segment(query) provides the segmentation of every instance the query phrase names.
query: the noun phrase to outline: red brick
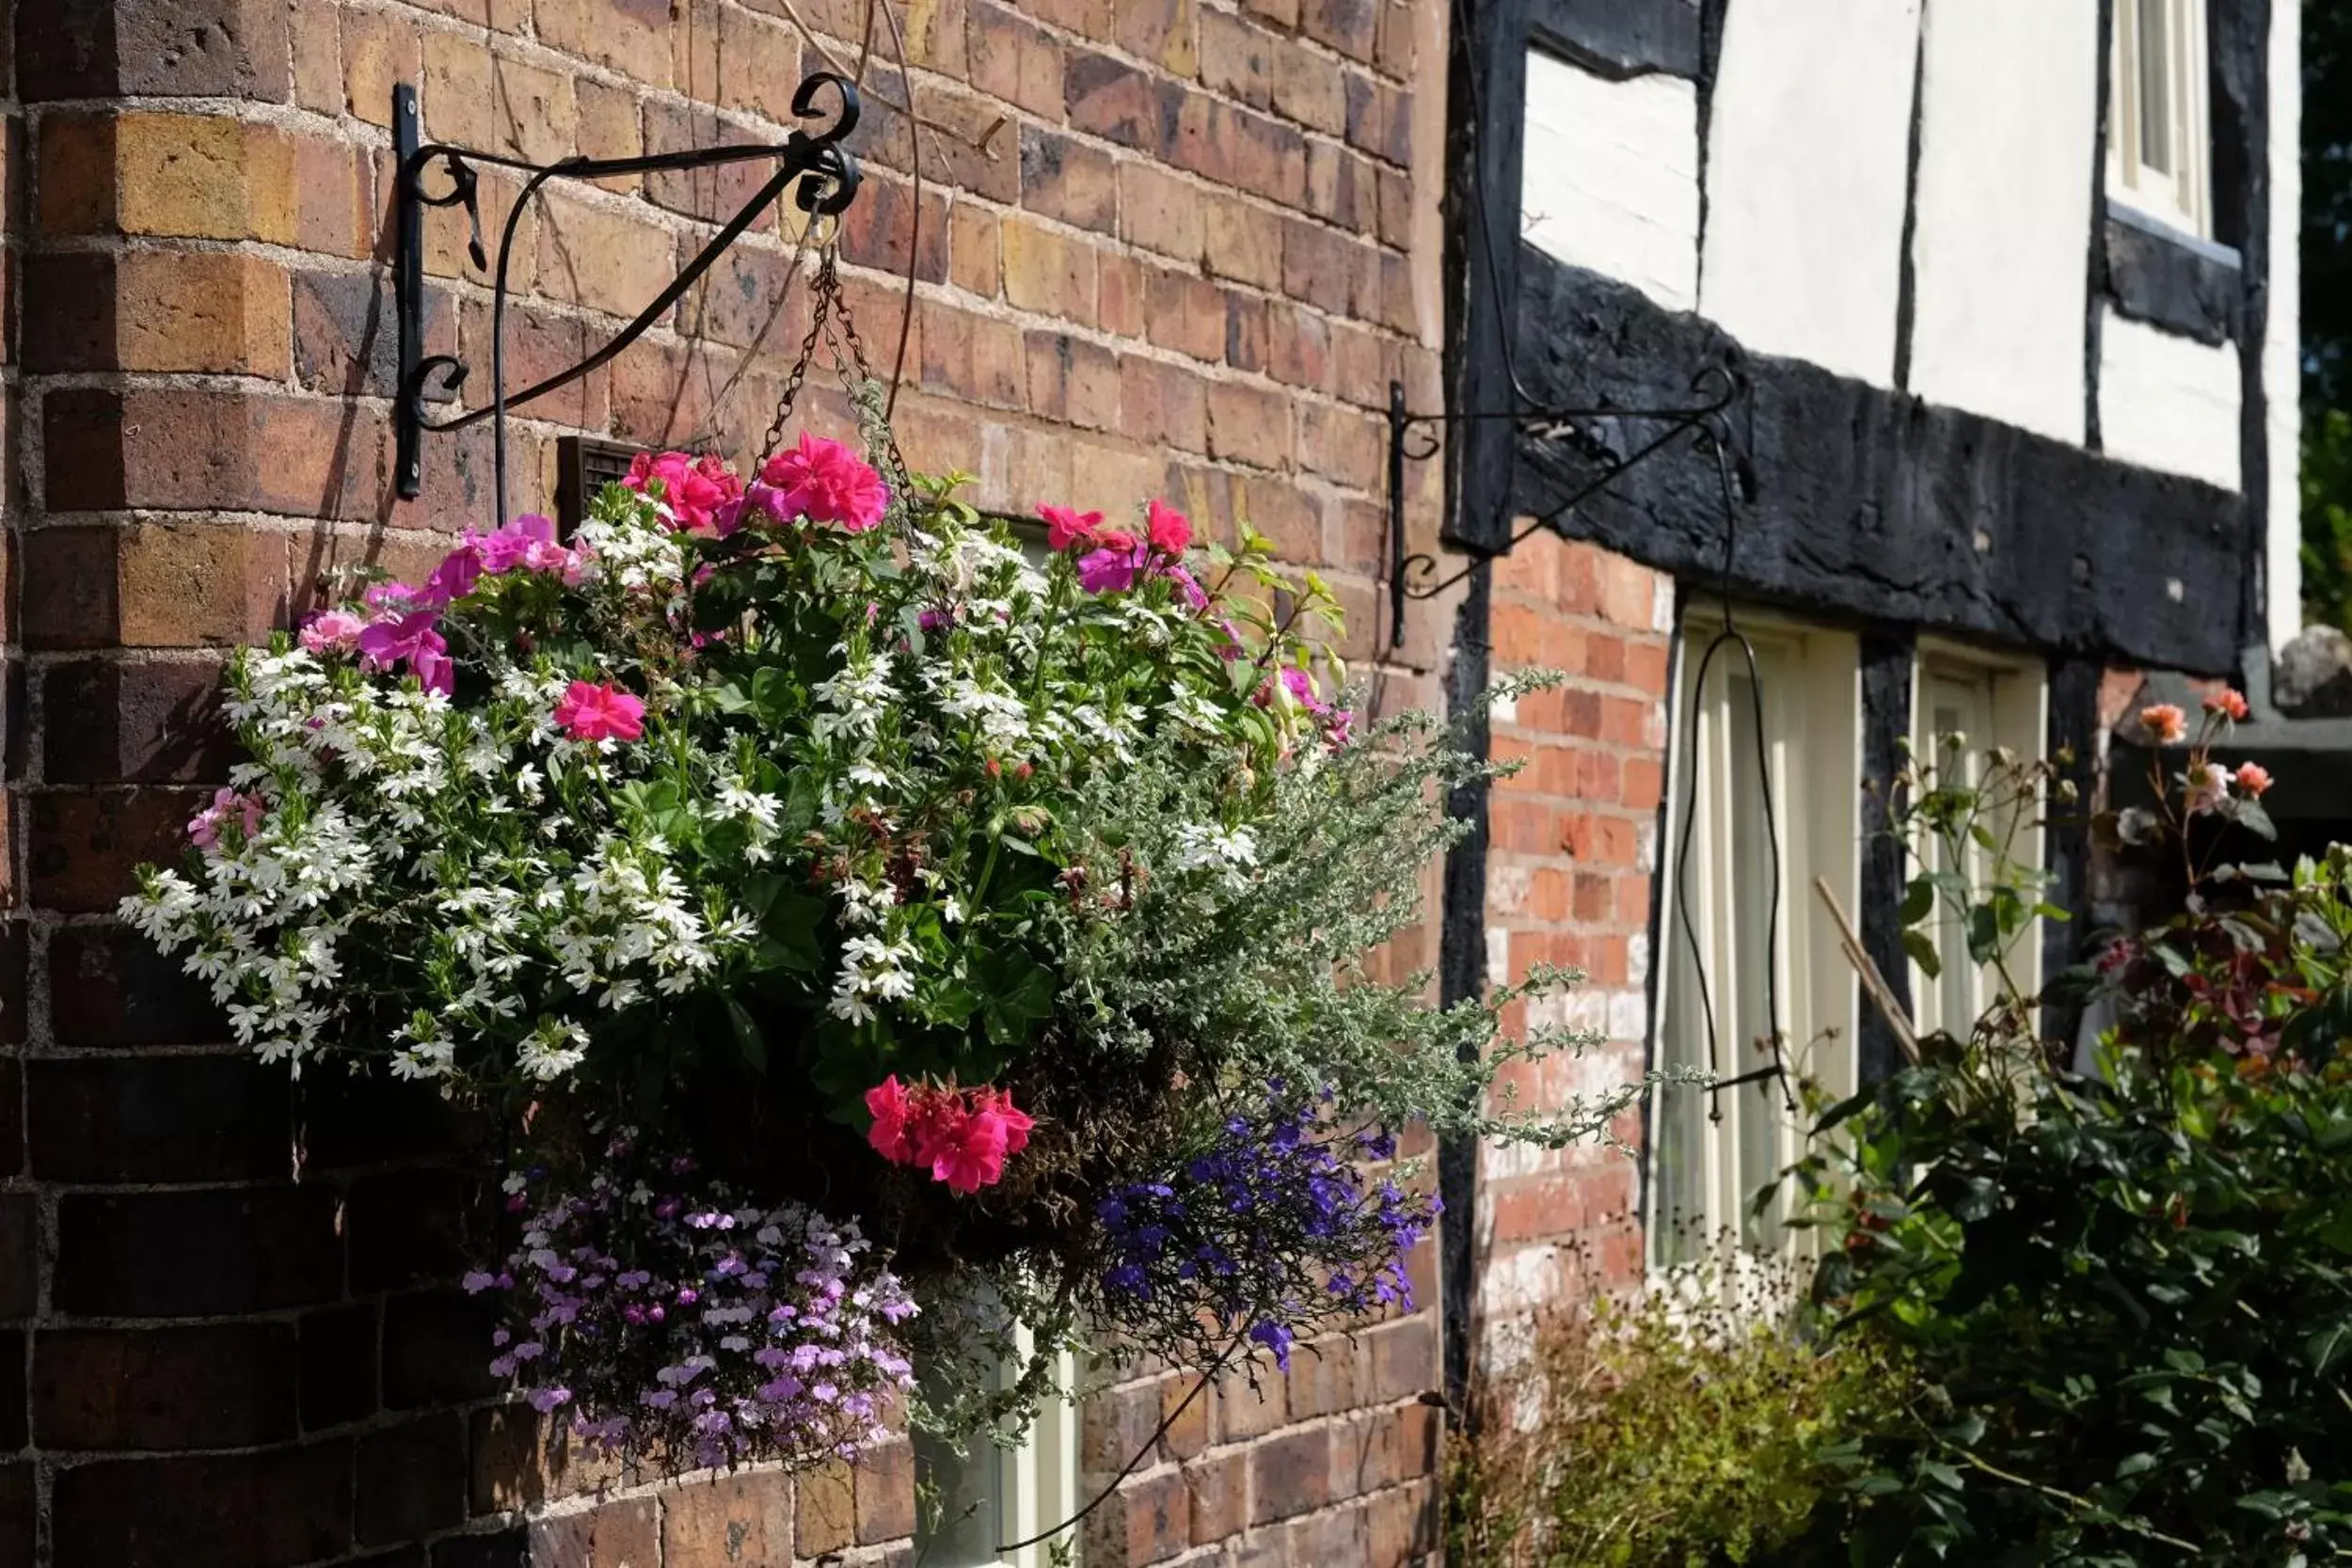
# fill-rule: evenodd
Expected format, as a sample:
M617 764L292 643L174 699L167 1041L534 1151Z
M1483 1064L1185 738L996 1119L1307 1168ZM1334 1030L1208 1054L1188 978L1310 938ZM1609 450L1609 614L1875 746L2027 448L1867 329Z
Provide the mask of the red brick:
M1094 248L1084 242L1025 219L1008 216L1001 225L1004 292L1008 302L1018 308L1063 319L1081 325L1093 325L1097 310L1097 282Z
M1211 275L1274 290L1284 286L1283 222L1273 214L1232 197L1212 198L1203 208L1205 261Z
M564 52L581 55L662 88L671 85L672 40L670 34L672 16L669 0L536 0L535 20L539 38Z
M585 1512L534 1520L530 1528L532 1560L572 1568L655 1568L660 1548L655 1499L643 1498L604 1504Z
M1216 381L1209 383L1206 395L1209 452L1213 457L1245 462L1268 468L1288 468L1293 459L1290 399L1285 395L1238 382Z
M1081 52L1068 59L1064 86L1067 116L1073 128L1156 156L1165 155L1174 143L1185 94L1180 84L1154 78L1112 56Z
M28 100L109 96L228 96L279 103L290 95L287 11L269 0L177 0L152 6L27 7L17 13L17 89Z
M1263 1436L1283 1426L1287 1420L1287 1391L1282 1379L1262 1374L1253 1387L1248 1373L1234 1370L1218 1378L1216 1391L1219 1442L1228 1443Z
M1400 90L1375 78L1352 72L1345 79L1346 115L1345 137L1347 144L1401 168L1411 165L1411 111L1409 99ZM1369 0L1332 0L1336 4L1366 4Z
M1307 148L1305 207L1313 214L1352 231L1367 232L1376 229L1378 216L1378 181L1372 163L1329 142L1313 141Z
M1253 294L1231 289L1225 294L1226 320L1224 357L1236 370L1256 373L1265 372L1270 353L1268 302Z
M989 300L1000 293L1002 277L999 223L996 214L965 201L958 201L951 207L949 280L957 288Z
M175 861L184 846L184 825L199 799L186 791L145 789L99 791L45 790L25 797L27 891L32 905L69 913L112 912L119 899L136 886L133 869L140 863Z
M966 16L971 84L980 91L1043 117L1058 120L1064 114L1066 87L1064 52L1057 40L1009 7L986 0L972 0Z
M135 1563L171 1563L176 1568L282 1568L344 1555L355 1542L351 1444L342 1441L231 1455L127 1459L68 1466L55 1472L51 1513L56 1568L123 1568Z
M36 1177L87 1185L262 1180L283 1171L289 1163L294 1131L287 1074L243 1054L233 1056L94 1057L32 1062L25 1072L32 1116L30 1159Z
M33 1439L45 1449L87 1451L228 1448L286 1441L295 1435L296 1396L294 1329L284 1323L147 1329L46 1329L34 1338L31 1386Z
M1199 186L1144 162L1126 162L1120 166L1120 236L1130 243L1188 263L1197 263L1202 258L1207 241L1203 197Z
M1241 1533L1248 1525L1247 1503L1248 1456L1245 1451L1229 1451L1185 1464L1182 1473L1187 1489L1192 1540L1197 1544L1212 1544Z
M1306 35L1359 61L1371 62L1375 54L1379 7L1378 0L1300 0L1299 26Z
M655 171L645 177L646 195L658 205L713 223L731 221L774 173L771 166L760 161L745 161L681 170ZM647 154L689 151L745 139L743 133L707 110L649 101L644 107L644 122ZM885 182L869 178L850 214L876 204L876 192ZM755 233L773 225L772 203L750 226Z
M1099 325L1106 333L1124 338L1140 338L1146 328L1143 311L1144 289L1142 263L1135 257L1106 252L1098 257Z
M1190 371L1139 356L1125 356L1120 358L1120 432L1136 440L1191 452L1207 451L1207 405L1204 386Z
M1285 1431L1270 1435L1250 1450L1252 1476L1252 1524L1263 1525L1318 1509L1327 1500L1329 1466L1329 1433L1322 1427L1295 1432Z
M949 234L946 196L936 188L926 188L918 213L911 184L871 176L863 182L857 199L841 220L840 242L843 261L903 277L912 256L916 260L915 275L920 282L944 282L948 275Z
M1082 1550L1090 1568L1136 1568L1173 1557L1184 1551L1192 1540L1188 1496L1184 1474L1171 1466L1127 1481L1087 1523Z
M922 305L922 329L918 338L921 386L943 391L965 402L1016 410L1028 404L1033 384L1025 367L1024 335L1018 326L1003 321L977 316L927 301Z
M1117 224L1120 168L1107 151L1032 125L1020 129L1020 198L1025 209L1079 227L1111 233Z
M1222 357L1227 335L1226 297L1216 285L1195 274L1151 266L1146 272L1146 313L1150 341L1212 363Z
M798 1557L812 1558L842 1550L854 1544L856 1524L853 1475L847 1464L834 1463L798 1477L795 1548Z
M1120 383L1118 357L1108 349L1065 333L1030 332L1025 344L1029 411L1039 416L1089 429L1116 429L1119 423Z
M863 1450L853 1465L858 1543L865 1545L912 1535L916 1524L912 1448L903 1438Z

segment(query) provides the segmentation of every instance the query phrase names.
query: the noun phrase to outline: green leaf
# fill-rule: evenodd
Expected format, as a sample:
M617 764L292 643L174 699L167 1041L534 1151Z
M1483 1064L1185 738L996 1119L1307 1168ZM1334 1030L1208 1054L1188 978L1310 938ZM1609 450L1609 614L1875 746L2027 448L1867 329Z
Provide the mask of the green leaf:
M2341 1317L2330 1323L2325 1324L2309 1335L2303 1344L2305 1357L2316 1372L2325 1375L2352 1349L2352 1317Z
M1940 977L1942 961L1932 940L1923 931L1914 928L1902 932L1902 942L1906 952L1931 980Z
M2126 1455L2118 1465L2115 1473L2116 1480L2123 1480L2153 1469L2157 1462L2155 1455L2146 1450Z
M1927 916L1934 908L1935 891L1933 883L1925 877L1915 877L1909 883L1899 910L1899 920L1905 926L1915 925Z
M768 1068L769 1054L764 1035L756 1020L739 999L729 993L723 1000L739 1048L747 1065L756 1071L764 1072Z

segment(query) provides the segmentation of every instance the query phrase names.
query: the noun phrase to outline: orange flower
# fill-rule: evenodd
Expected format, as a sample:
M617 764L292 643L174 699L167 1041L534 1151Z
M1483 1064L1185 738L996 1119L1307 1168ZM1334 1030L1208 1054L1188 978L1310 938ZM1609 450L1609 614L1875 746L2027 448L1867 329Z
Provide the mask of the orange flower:
M2202 705L2206 712L2225 716L2233 721L2244 721L2248 717L2249 709L2246 697L2233 689L2225 688L2205 697Z
M2143 707L2138 714L2139 724L2154 743L2161 745L2179 744L2186 738L2187 731L2185 716L2178 706L2167 703Z
M2259 764L2250 761L2240 764L2233 776L2238 787L2246 796L2259 797L2270 788L2274 781L2268 770Z

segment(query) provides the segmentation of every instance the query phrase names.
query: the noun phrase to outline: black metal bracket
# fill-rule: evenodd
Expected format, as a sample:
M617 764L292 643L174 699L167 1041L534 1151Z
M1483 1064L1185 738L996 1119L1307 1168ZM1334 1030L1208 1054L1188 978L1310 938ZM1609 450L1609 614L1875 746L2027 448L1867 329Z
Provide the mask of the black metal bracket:
M1744 379L1723 367L1708 366L1692 381L1693 403L1675 408L1547 407L1504 411L1414 413L1408 407L1403 384L1391 382L1388 413L1390 648L1404 646L1406 604L1434 598L1545 528L1560 528L1568 514L1683 436L1692 435L1730 453L1743 499L1755 499L1754 471L1732 428L1729 412L1748 395ZM1443 431L1460 423L1510 421L1520 436L1565 443L1594 466L1594 472L1519 528L1499 550L1478 554L1451 575L1434 580L1440 560L1429 553L1408 553L1406 520L1406 464L1434 457L1444 449ZM1636 440L1628 437L1628 428L1655 430Z
M502 154L423 141L415 87L404 83L393 88L393 122L398 203L395 279L399 339L399 380L394 406L397 490L406 499L421 493L421 436L493 421L497 515L501 527L507 518L506 411L571 384L612 359L657 322L796 180L795 205L813 216L839 214L855 198L862 175L856 159L841 143L858 124L861 102L854 84L836 74L818 71L803 79L791 102L794 115L805 120L818 118L821 90L830 86L838 96L830 122L813 131L795 130L783 144L738 144L626 158L592 159L576 155L547 166ZM775 162L776 170L650 304L602 346L569 368L509 396L504 386L503 329L510 258L520 217L547 182L689 169L763 160ZM423 230L426 208L463 207L470 226L469 253L475 268L493 273L490 403L437 420L426 412L429 392L452 397L465 381L470 368L455 356L423 353ZM529 175L506 218L493 266L483 244L476 165L514 169ZM437 163L448 188L429 191L427 178Z

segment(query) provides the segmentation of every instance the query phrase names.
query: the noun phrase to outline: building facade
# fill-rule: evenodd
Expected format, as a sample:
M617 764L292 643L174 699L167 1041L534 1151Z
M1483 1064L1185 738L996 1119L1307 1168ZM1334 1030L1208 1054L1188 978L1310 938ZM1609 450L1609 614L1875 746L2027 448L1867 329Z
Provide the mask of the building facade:
M426 564L490 504L485 433L425 438L422 496L398 498L390 271L393 90L416 87L426 137L545 161L782 139L802 72L831 62L866 82L866 186L839 233L848 295L876 364L903 368L898 435L917 468L967 470L992 510L1168 499L1224 537L1244 518L1334 583L1384 706L1457 705L1513 668L1558 667L1567 684L1493 713L1483 741L1521 771L1459 802L1476 830L1431 888L1431 922L1391 957L1453 995L1545 960L1585 970L1587 985L1548 1006L1611 1043L1528 1074L1522 1092L1555 1099L1704 1051L1705 1010L1666 953L1683 898L1726 1053L1775 1024L1851 1081L1890 1060L1806 890L1823 877L1887 968L1899 860L1862 815L1901 736L1952 727L2096 754L2110 666L2221 674L2293 629L2294 8L2255 0L14 0L5 71L5 584L0 610L0 1568L651 1568L991 1560L923 1526L910 1443L798 1481L765 1471L665 1484L553 1455L480 1370L489 1323L450 1283L492 1228L477 1130L436 1101L266 1069L242 1057L200 996L110 918L135 863L166 857L230 760L207 712L224 649L288 624L338 563ZM1621 1130L1645 1154L1435 1149L1451 1205L1415 1313L1322 1341L1256 1389L1152 1374L1104 1386L994 1473L934 1478L988 1496L1007 1531L1112 1488L1079 1531L1083 1563L1407 1563L1434 1558L1443 1412L1545 1307L1666 1258L1672 1214L1716 1225L1794 1132L1750 1089L1720 1124L1666 1101ZM1708 365L1739 372L1733 424L1754 494L1725 514L1713 457L1678 446L1397 624L1385 597L1389 388L1417 410L1673 405ZM741 451L765 424L807 318L787 287L797 234L771 215L620 359L517 415L518 491L554 495L561 436ZM550 195L521 218L509 374L530 380L580 356L658 293L750 190L739 173L670 172ZM1574 444L1491 420L1406 470L1406 544L1468 564L1579 480ZM490 292L453 212L427 230L426 351L486 361ZM1758 653L1751 691L1693 679L1726 607ZM519 186L487 170L481 216L494 234ZM2079 889L2087 844L2058 831L2047 852ZM1682 811L1706 848L1677 877Z
M1897 1062L1895 1031L1859 991L1833 900L1920 1029L1967 1025L1986 997L1959 929L1934 934L1945 961L1932 981L1900 943L1907 850L1885 832L1884 793L1908 754L1963 768L1990 744L2029 759L2073 754L2086 802L2097 800L2145 671L2266 685L2269 656L2297 633L2297 8L2256 0L1508 0L1469 12L1459 77L1481 94L1456 141L1459 407L1672 409L1735 381L1722 456L1683 442L1661 451L1502 562L1454 618L1454 664L1483 680L1523 662L1584 660L1605 730L1620 675L1618 648L1568 631L1594 584L1645 568L1655 611L1604 772L1642 782L1638 792L1542 766L1498 788L1479 867L1457 868L1445 932L1450 982L1563 955L1595 969L1585 1020L1644 1047L1625 1059L1751 1083L1654 1094L1631 1211L1653 1268L1724 1234L1770 1246L1775 1219L1747 1203L1804 1137L1773 1072L1786 1063L1835 1091L1871 1081ZM1515 1353L1526 1320L1576 1287L1589 1255L1592 1189L1621 1198L1622 1165L1524 1169L1486 1154L1484 1249L1448 1255L1454 1374ZM1491 551L1592 473L1594 440L1621 457L1649 425L1586 420L1581 441L1527 419L1460 426L1453 541ZM2081 920L2029 932L2011 968L2029 982L2072 963L2109 885L2083 824L2087 807L2026 841ZM1614 901L1624 936L1584 924L1587 876L1623 865L1636 874ZM1497 753L1547 755L1523 709L1495 725ZM1543 904L1547 859L1572 849L1577 905ZM2043 1027L2063 1039L2074 1022L2051 1007Z

